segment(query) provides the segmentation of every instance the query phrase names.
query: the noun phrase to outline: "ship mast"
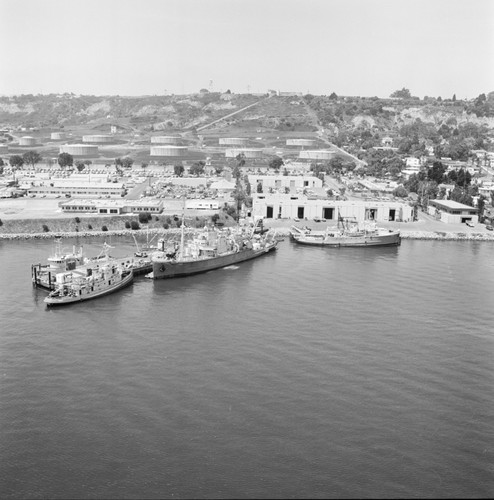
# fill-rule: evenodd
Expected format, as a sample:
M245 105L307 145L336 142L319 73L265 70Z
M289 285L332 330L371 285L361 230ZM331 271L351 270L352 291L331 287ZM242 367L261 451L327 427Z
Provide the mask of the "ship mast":
M183 201L182 221L181 228L181 234L180 253L180 260L183 260L184 237L185 219L185 202L186 198L184 194Z

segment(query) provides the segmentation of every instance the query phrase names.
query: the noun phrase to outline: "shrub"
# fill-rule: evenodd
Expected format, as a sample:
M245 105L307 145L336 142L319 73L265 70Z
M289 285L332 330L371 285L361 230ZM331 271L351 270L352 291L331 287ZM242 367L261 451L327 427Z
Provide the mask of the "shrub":
M125 227L126 229L130 229L131 227L131 225L129 221L126 221L125 223Z
M91 224L88 224L87 228L88 226L88 230L92 230L93 228Z
M169 225L168 223L164 223L163 226L163 227L165 230L169 229Z
M0 227L3 226L3 222L0 218Z
M132 221L131 222L131 228L132 230L136 230L140 229L140 226L138 222L134 220Z
M50 231L49 227L45 224L42 225L43 232L48 232Z
M81 222L79 217L75 217L75 222L78 224Z
M103 225L101 229L101 230L105 232L109 230L108 229L106 225Z
M149 222L150 219L151 221L152 216L150 213L144 212L140 212L138 215L139 223L141 223L145 224Z

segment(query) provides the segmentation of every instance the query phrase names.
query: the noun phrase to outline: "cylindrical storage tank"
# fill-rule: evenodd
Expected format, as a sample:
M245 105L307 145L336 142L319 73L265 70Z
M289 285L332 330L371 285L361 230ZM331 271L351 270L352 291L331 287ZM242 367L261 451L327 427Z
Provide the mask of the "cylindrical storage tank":
M176 136L154 136L152 137L151 138L151 143L155 144L159 144L178 145L181 143L181 138Z
M225 157L236 158L239 154L243 154L247 158L255 159L256 158L263 158L263 153L262 149L251 149L237 148L232 149L225 149Z
M115 141L114 137L110 135L84 135L82 139L83 142L85 143L104 144L111 143Z
M247 146L249 143L249 139L245 138L219 138L219 145L238 146Z
M300 151L299 155L299 159L329 160L333 158L336 154L332 151L326 150L306 150L304 151Z
M311 139L287 139L286 141L286 145L289 146L309 147L313 147L316 145L316 141Z
M68 144L60 146L60 153L67 153L73 156L84 157L90 157L97 156L98 152L98 146L94 145L78 144Z
M51 135L51 139L54 140L64 140L66 137L66 133L62 132L52 132Z
M35 146L37 143L36 139L32 137L28 136L24 136L19 139L19 146Z
M182 157L187 155L188 149L186 146L181 146L165 145L163 146L152 146L150 149L150 156L156 156L177 157Z

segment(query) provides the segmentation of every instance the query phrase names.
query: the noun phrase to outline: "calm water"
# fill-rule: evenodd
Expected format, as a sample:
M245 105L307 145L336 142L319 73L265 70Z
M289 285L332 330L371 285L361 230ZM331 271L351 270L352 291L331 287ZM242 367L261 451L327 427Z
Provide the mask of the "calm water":
M0 242L0 376L0 498L140 498L487 497L494 495L494 245L489 243L404 241L399 248L369 249L333 249L298 247L286 240L277 253L237 266L189 278L152 282L139 277L133 286L108 297L49 311L42 302L46 292L31 288L30 262L44 262L55 246L48 241ZM116 254L132 250L132 240L112 239ZM98 254L103 240L83 240L87 255Z

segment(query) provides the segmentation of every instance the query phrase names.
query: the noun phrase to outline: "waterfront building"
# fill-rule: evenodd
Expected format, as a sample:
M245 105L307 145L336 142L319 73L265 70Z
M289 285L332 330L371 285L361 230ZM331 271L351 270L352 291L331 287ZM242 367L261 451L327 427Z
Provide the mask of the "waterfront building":
M428 214L445 223L467 223L478 224L478 209L452 200L430 200L428 207Z
M160 214L163 210L163 200L157 199L144 198L137 200L126 200L76 199L67 200L59 204L63 212L72 213L86 213L91 214L114 215L143 213Z
M353 217L359 222L370 220L377 222L397 221L413 221L413 207L406 203L398 201L351 201L312 197L301 194L293 193L286 194L280 193L252 193L253 203L252 213L254 217L289 219L306 219L323 218L330 222L336 223L339 217Z

